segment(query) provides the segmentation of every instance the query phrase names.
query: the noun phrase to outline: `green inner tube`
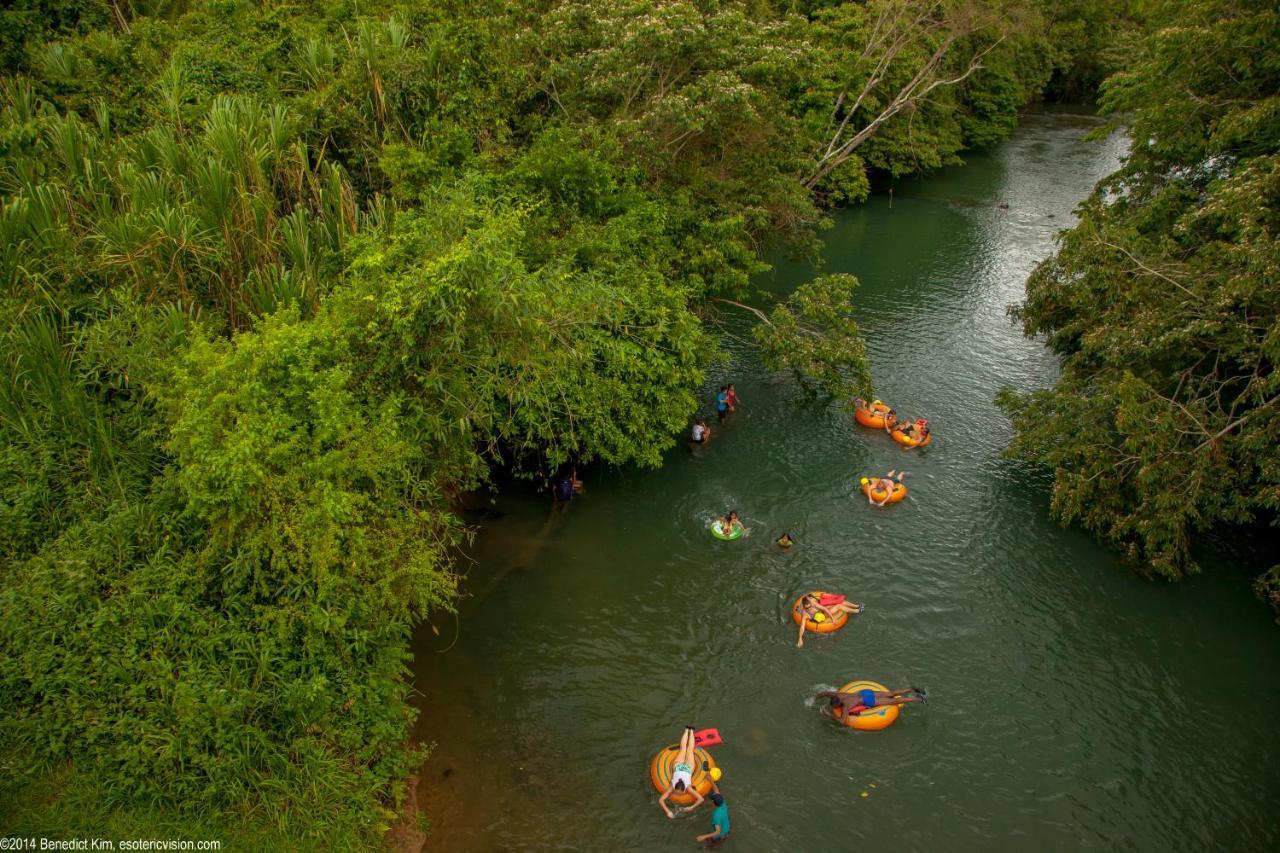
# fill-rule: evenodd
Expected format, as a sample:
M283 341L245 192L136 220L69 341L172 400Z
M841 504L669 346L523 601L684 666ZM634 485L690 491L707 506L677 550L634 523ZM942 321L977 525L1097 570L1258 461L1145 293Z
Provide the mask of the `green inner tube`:
M709 528L711 534L714 538L726 541L736 540L742 536L745 529L741 527L735 528L731 534L726 535L721 532L721 525L719 521L715 521Z

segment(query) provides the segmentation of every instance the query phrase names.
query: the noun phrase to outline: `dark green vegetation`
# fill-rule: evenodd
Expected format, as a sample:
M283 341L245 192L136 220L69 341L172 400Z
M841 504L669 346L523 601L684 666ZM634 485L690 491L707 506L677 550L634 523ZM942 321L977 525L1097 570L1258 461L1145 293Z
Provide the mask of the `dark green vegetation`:
M290 839L323 837L333 849L372 845L391 821L415 752L406 748L406 639L413 621L455 598L450 551L466 532L450 511L454 496L483 482L495 462L536 478L569 459L655 465L697 408L697 392L717 353L716 312L748 298L764 239L808 247L823 204L864 199L870 169L900 175L956 162L962 149L999 140L1050 79L1073 79L1074 56L1052 41L1040 4L1010 0L788 4L692 3L103 3L20 2L0 13L0 259L6 332L0 342L0 649L0 741L4 746L0 819L10 831L95 830L107 813L120 825L175 827L191 814L216 824L207 833L273 832ZM849 317L853 280L833 277L803 288L759 325L772 365L794 369L836 395L866 388L865 350ZM1093 21L1103 4L1079 4Z
M1273 3L1208 0L1167 4L1156 14L1157 31L1144 42L1131 68L1106 81L1102 102L1107 111L1132 113L1133 149L1123 169L1105 181L1084 208L1081 223L1063 237L1059 253L1034 273L1020 314L1029 332L1046 332L1050 345L1065 357L1063 376L1053 390L1005 400L1019 433L1012 452L1051 465L1056 473L1052 508L1064 520L1076 520L1127 551L1138 564L1171 578L1196 570L1192 533L1209 528L1275 521L1280 507L1280 255L1276 238L1280 222L1280 14ZM1258 585L1280 607L1279 566Z

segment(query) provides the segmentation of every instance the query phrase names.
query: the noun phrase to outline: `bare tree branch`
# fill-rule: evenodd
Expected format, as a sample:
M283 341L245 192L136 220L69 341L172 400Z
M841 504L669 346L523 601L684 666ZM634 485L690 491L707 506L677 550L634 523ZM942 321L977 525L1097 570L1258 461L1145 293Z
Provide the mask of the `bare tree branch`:
M839 120L803 185L810 189L846 161L886 122L902 111L914 106L940 87L958 85L982 67L982 59L1002 41L1003 36L971 55L961 73L945 76L948 57L959 42L995 22L976 7L959 10L947 17L944 2L917 3L910 0L886 0L877 5L878 11L859 58L863 62L874 62L849 105L850 90L841 91L832 114L832 122ZM867 102L882 94L881 89L889 75L911 47L931 43L936 45L929 56L872 120L848 137L851 124Z
M823 157L821 157L810 175L803 183L807 188L811 188L843 163L886 122L904 109L917 103L939 87L955 85L962 82L982 67L981 59L998 45L998 40L975 55L964 72L952 78L930 78L941 65L955 38L949 37L920 69L910 82L903 86L893 100L870 122L847 141L834 148L853 113L852 109L846 116Z

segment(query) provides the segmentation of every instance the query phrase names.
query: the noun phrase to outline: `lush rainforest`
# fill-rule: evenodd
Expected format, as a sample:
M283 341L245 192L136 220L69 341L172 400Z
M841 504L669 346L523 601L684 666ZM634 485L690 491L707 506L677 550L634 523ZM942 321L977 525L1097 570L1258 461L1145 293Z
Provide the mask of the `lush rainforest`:
M0 824L12 831L111 824L350 849L376 847L397 814L405 778L427 747L408 744L407 637L417 619L453 606L458 587L451 557L468 532L454 511L458 495L485 483L495 466L538 481L569 461L655 466L689 421L708 368L720 357L720 317L749 305L768 364L836 397L869 390L867 355L852 315L857 280L823 275L780 304L766 304L750 285L768 246L810 252L827 209L864 200L877 177L910 175L962 162L963 151L1001 141L1034 99L1092 97L1134 121L1135 153L1031 282L1022 320L1066 357L1059 387L1009 404L1020 432L1015 451L1056 466L1055 506L1167 573L1189 569L1189 532L1213 523L1254 521L1280 506L1276 375L1277 15L1266 3L1008 0L464 2L165 2L18 0L0 12L0 533Z
M1123 550L1141 568L1173 579L1197 570L1197 533L1246 529L1274 525L1280 505L1280 254L1280 15L1274 3L1209 0L1168 4L1152 10L1151 34L1141 42L1126 68L1105 80L1100 106L1131 125L1132 149L1122 169L1103 182L1083 208L1081 222L1062 237L1059 252L1040 267L1028 283L1028 301L1017 311L1029 333L1042 333L1064 360L1063 376L1054 388L1022 398L1005 395L1019 434L1010 451L1054 467L1053 511L1065 521L1077 521ZM1280 608L1280 565L1258 580L1258 590Z

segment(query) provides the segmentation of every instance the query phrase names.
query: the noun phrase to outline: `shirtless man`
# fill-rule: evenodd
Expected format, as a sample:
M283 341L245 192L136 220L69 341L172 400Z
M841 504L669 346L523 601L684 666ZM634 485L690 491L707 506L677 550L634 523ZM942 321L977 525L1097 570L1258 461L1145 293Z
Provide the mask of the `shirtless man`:
M897 472L890 470L886 476L876 480L868 490L868 502L877 506L885 506L893 494L896 483L900 483L907 472ZM871 496L877 490L883 492L884 498L878 501Z
M857 714L869 709L886 706L916 703L927 704L925 691L914 687L890 691L877 691L865 689L849 693L830 691L816 694L814 699L827 699L830 704L819 709L823 715L833 719L842 719L852 714ZM841 716L837 718L834 712L837 708L841 710Z

